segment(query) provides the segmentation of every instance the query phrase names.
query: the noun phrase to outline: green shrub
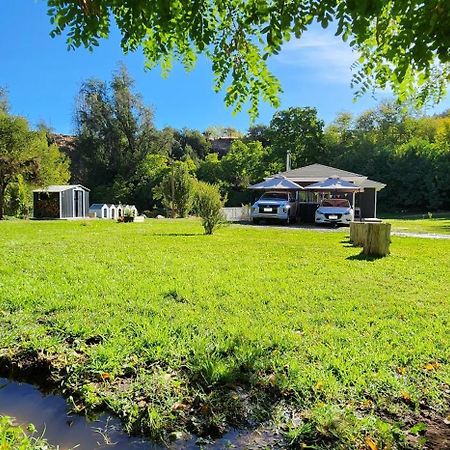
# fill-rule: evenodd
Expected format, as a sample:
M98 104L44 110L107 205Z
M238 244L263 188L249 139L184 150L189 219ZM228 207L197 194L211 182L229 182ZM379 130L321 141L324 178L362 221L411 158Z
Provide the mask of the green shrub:
M126 223L135 221L134 220L134 214L133 210L129 207L124 208L123 219L122 221Z
M199 216L202 220L202 224L206 234L211 235L221 225L225 223L225 219L222 211L223 203L218 187L216 185L212 185L205 182L197 182L195 190L194 210L197 216Z
M19 175L15 183L11 183L6 193L6 211L8 215L14 216L20 218L27 218L31 215L32 211L32 194L30 186L25 183L23 176Z

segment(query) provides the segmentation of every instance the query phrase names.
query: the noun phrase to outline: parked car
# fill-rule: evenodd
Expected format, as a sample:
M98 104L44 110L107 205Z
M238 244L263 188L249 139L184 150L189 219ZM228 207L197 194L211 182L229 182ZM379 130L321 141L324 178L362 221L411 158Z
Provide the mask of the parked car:
M315 220L316 224L344 224L349 225L354 219L354 211L351 206L349 201L345 199L324 199L321 203L315 213Z
M297 213L297 201L294 193L290 192L285 192L267 191L252 205L251 212L251 216L253 223L258 224L260 220L269 219L279 220L286 224L288 224L295 220Z

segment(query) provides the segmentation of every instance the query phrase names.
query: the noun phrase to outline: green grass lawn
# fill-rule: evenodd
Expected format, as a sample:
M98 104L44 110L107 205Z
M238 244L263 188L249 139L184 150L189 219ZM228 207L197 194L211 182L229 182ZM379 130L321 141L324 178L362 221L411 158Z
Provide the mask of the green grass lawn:
M450 234L450 213L446 213L442 214L433 214L431 218L426 218L422 215L398 216L387 215L382 217L388 222L392 224L392 230L400 232L425 233L440 234Z
M303 230L229 226L210 236L203 235L200 223L193 220L151 220L139 225L97 221L77 222L0 222L0 365L13 364L24 370L33 366L44 371L49 365L52 377L72 396L72 402L80 411L107 407L121 416L128 430L142 431L156 438L174 430L186 429L201 434L219 434L226 426L243 424L244 419L260 421L270 420L282 428L291 443L305 442L320 448L372 448L407 448L400 431L407 431L429 407L441 415L448 412L450 373L450 241L393 237L390 257L368 261L359 256L360 250L347 244L347 231L332 233Z

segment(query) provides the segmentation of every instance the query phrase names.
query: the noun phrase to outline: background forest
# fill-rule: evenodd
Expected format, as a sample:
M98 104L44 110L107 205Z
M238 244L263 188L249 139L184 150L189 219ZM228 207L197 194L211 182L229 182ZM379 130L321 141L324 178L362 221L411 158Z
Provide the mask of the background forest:
M231 128L211 127L203 131L191 129L155 128L153 109L144 105L139 94L135 92L133 82L124 67L120 67L109 82L91 79L83 83L76 101L74 137L57 135L41 124L34 133L45 133L47 140L46 151L53 152L53 158L70 159L70 182L83 184L91 189L91 202L119 202L136 205L140 211L158 211L163 207L158 188L167 174L176 167L196 179L218 185L227 205L236 206L251 201L251 195L247 190L248 185L285 169L286 153L291 152L293 168L314 163L320 163L362 174L388 185L379 195L379 209L386 211L408 210L415 211L450 210L450 110L436 116L427 116L392 103L384 103L357 116L344 112L326 127L314 107L295 107L276 112L269 124L253 125L245 134ZM18 175L8 186L5 194L7 214L21 216L29 214L32 187L40 181ZM66 181L60 166L55 177L48 175L45 180ZM6 97L2 96L2 114L8 117ZM222 140L226 146L219 150L214 144ZM55 145L63 151L62 155L55 155Z

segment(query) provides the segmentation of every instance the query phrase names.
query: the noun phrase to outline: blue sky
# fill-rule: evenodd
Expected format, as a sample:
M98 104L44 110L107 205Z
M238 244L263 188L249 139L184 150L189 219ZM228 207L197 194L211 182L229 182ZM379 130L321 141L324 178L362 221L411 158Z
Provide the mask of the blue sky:
M26 116L33 126L42 120L58 132L69 133L73 131L73 112L76 95L83 80L93 77L108 80L120 62L124 63L136 82L136 89L142 94L146 104L153 106L155 113L155 122L158 127L170 126L203 129L211 125L232 126L244 131L249 127L250 119L245 110L234 117L232 111L224 106L223 93L214 94L210 62L201 58L193 72L186 73L182 67L176 66L167 79L162 78L159 70L144 71L144 59L141 53L124 55L120 49L118 33L114 32L110 39L106 40L92 53L84 49L68 51L63 37L49 38L51 27L47 13L47 6L45 0L2 0L2 13L0 17L0 84L8 89L13 113ZM350 48L333 35L332 31L314 27L306 33L300 41L293 40L284 47L282 52L270 61L270 68L281 81L283 89L281 109L291 106L315 106L318 110L319 116L328 123L341 111L349 111L356 114L377 104L369 95L355 103L350 85L351 73L350 66L355 57ZM258 123L268 123L274 112L268 105L262 104ZM450 108L450 101L448 97L431 112ZM388 98L388 94L379 93L377 100Z

